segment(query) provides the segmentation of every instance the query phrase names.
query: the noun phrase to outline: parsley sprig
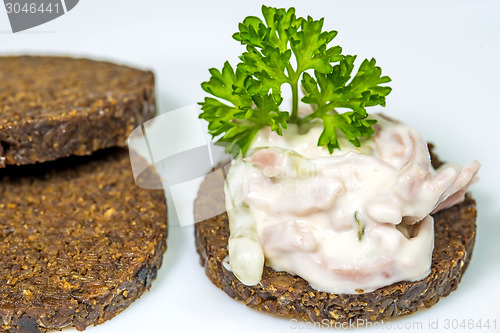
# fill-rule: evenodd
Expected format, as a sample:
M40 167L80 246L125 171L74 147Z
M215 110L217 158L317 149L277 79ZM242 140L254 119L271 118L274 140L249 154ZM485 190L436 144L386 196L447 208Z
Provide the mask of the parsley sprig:
M235 69L226 61L221 71L214 68L209 70L211 75L209 81L202 83L202 88L214 97L207 97L200 103L202 111L200 118L207 120L209 132L213 137L219 137L218 142L228 144L227 151L236 152L239 148L244 155L258 131L267 126L280 135L290 122L297 124L302 128L307 124L318 119L322 120L323 130L318 141L318 146L326 146L331 154L339 145L338 136L341 132L349 142L359 148L361 137L370 137L374 132L372 127L376 121L367 117L366 107L379 105L384 106L391 88L381 85L390 81L389 77L383 76L374 59L363 61L353 77L354 63L357 56L343 55L340 46L327 46L337 35L337 31L322 31L324 19L316 20L309 18L296 17L294 8L287 9L262 6L264 21L257 17L249 16L238 26L239 30L232 37L246 47L246 51L239 57L241 61ZM287 84L292 88L292 111L280 110L282 102L282 87ZM299 100L299 84L304 92L302 102L312 105L314 112L304 117L298 116ZM351 111L340 112L339 108Z

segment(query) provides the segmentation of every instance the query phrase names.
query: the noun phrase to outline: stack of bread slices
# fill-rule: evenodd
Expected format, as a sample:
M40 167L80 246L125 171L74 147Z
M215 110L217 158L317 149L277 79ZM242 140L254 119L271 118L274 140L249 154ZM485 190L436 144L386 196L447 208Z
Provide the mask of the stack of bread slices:
M126 142L129 132L156 114L153 73L106 62L60 57L30 56L0 57L0 331L15 332L38 332L72 326L79 330L102 323L118 314L149 288L159 269L166 247L167 219L164 191L142 189L135 183Z

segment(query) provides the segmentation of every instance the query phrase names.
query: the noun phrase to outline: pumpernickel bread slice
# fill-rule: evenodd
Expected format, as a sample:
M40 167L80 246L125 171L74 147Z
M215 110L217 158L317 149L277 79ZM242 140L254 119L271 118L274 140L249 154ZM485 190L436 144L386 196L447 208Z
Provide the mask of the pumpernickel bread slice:
M129 133L136 127L154 116L156 111L153 73L106 62L62 57L40 56L10 56L0 58L0 168L10 164L20 165L53 160L72 155L88 155L99 149L115 146L124 146Z
M162 257L166 249L167 227L166 202L163 190L144 190L135 184L131 169L128 150L120 148L100 150L90 156L65 158L57 161L25 166L10 166L0 170L0 331L15 332L43 332L49 329L60 329L67 326L74 326L79 330L105 322L122 311L149 288L162 262ZM154 173L143 176L157 177Z
M413 313L421 308L427 308L435 304L440 299L456 289L469 263L474 245L476 230L476 213L475 202L468 194L464 202L434 215L435 231L435 246L432 259L431 273L423 280L412 282L400 282L381 288L369 293L357 294L335 294L323 292L314 289L301 277L277 271L265 266L261 282L254 286L248 286L241 283L230 270L226 269L224 261L228 255L227 247L229 236L228 218L226 213L195 224L196 249L200 256L200 262L209 278L215 285L223 290L231 297L253 308L282 316L316 322L352 322L357 320L376 321L384 320ZM202 184L194 205L195 219L213 212L223 211L225 206L223 184L214 177L207 177ZM436 168L441 163L432 155L433 164Z

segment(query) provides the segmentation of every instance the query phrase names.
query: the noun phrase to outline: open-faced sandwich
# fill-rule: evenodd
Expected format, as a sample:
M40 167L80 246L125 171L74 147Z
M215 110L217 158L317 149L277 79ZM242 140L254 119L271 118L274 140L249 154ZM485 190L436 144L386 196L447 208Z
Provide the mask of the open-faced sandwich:
M235 69L227 62L221 71L210 69L211 79L201 85L213 97L204 98L201 117L209 122L209 130L235 157L227 173L225 184L208 178L203 182L195 203L195 216L206 215L207 210L219 211L224 204L227 212L195 225L196 245L207 274L211 281L232 297L251 307L280 315L314 321L344 322L361 319L373 321L404 315L434 304L456 288L470 260L475 237L475 202L466 191L475 180L480 164L475 160L464 167L439 161L427 144L414 129L384 115L367 113L366 107L384 106L391 89L384 85L390 80L372 60L364 60L355 72L355 56L343 55L340 46L328 46L338 32L322 30L324 21L297 17L293 8L287 10L262 6L263 19L247 16L233 37L247 47ZM282 105L284 89L291 89L292 101L290 112Z

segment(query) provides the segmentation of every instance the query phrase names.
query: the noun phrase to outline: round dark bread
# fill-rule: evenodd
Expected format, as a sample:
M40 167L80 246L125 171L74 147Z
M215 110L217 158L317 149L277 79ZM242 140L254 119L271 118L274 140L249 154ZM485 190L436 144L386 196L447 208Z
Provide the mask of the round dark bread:
M53 160L72 155L88 155L99 149L116 146L125 146L127 137L132 130L155 115L156 111L153 73L105 62L63 57L37 56L0 57L0 168L10 164L20 165Z
M113 148L96 152L90 156L80 157L75 156L41 164L24 166L10 166L0 170L0 332L43 332L49 329L58 329L68 326L75 326L77 330L84 330L87 326L100 324L110 319L122 311L149 288L159 269L166 248L167 226L166 202L163 190L144 190L135 184L131 169L128 151L122 148ZM154 173L148 177L157 177Z
M476 233L476 215L475 202L468 194L464 202L434 215L435 243L432 260L431 273L423 280L412 282L399 282L364 294L335 294L323 292L313 289L305 280L298 276L264 267L263 275L260 283L254 286L245 286L223 265L223 261L228 255L227 247L229 235L228 218L226 213L195 224L196 249L200 256L200 262L209 278L215 285L223 290L231 297L253 308L282 316L316 322L351 322L359 320L372 321L384 320L413 313L421 308L427 308L437 303L440 297L444 297L456 289L470 261ZM225 210L223 184L214 177L206 177L201 186L194 205L195 217L205 216L211 211L218 212ZM433 165L441 164L433 154Z

